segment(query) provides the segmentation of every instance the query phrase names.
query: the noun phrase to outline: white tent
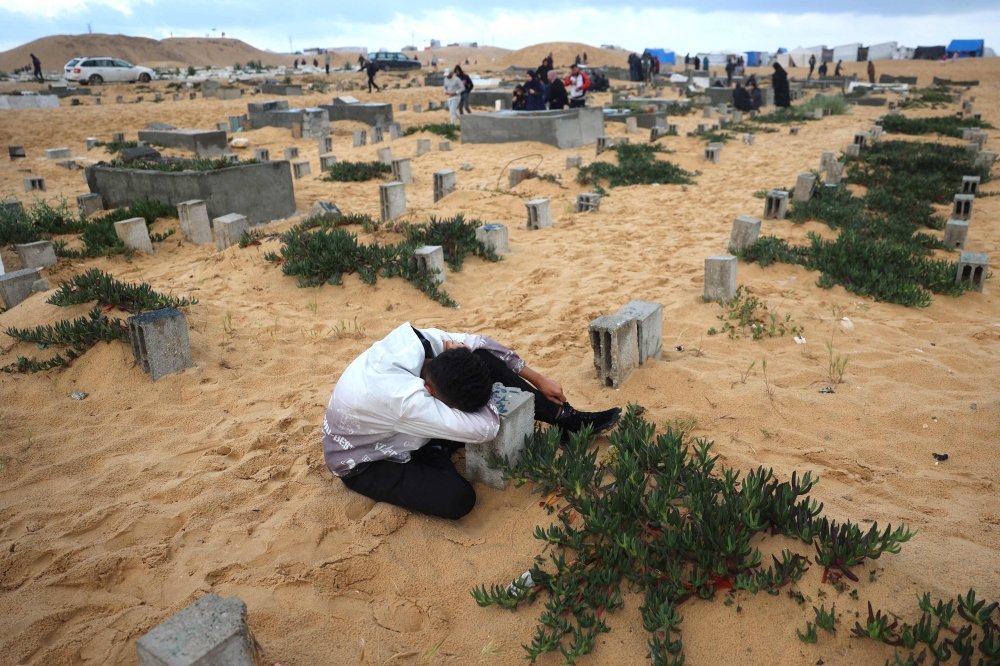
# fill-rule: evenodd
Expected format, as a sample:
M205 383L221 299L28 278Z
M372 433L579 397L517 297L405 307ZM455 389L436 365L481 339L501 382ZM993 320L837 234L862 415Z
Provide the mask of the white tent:
M833 50L833 62L843 61L846 62L856 62L858 59L858 50L862 45L858 43L834 47Z
M896 41L868 46L868 60L883 60L894 59L898 44Z
M717 67L724 67L726 64L730 55L745 56L742 52L725 50L708 53L698 53L697 56L700 62L707 56L708 57L710 66Z
M789 52L789 56L794 64L791 66L808 67L808 62L811 56L815 56L817 63L822 61L823 52L826 47L821 45L812 47L799 47Z

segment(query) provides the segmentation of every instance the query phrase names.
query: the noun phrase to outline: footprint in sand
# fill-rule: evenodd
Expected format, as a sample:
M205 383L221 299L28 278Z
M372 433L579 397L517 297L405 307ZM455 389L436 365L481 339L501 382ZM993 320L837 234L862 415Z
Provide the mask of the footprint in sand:
M423 611L412 602L408 600L397 599L397 600L379 606L374 613L375 618L379 625L387 629L401 633L414 633L422 631L428 624L427 618Z

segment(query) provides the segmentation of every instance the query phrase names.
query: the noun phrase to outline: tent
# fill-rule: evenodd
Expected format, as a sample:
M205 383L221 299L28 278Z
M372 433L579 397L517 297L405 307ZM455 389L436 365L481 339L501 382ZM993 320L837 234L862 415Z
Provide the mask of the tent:
M831 62L843 61L846 62L854 62L858 61L858 50L863 46L859 43L845 45L834 47Z
M643 52L649 54L658 58L661 65L666 64L676 64L675 59L675 54L673 50L658 48L648 48Z
M939 60L946 54L946 47L942 46L933 46L929 47L919 46L914 50L913 59Z
M745 53L746 57L745 61L747 67L756 67L766 65L767 56L767 52L749 51Z
M956 55L961 58L970 57L983 57L984 53L984 40L980 39L976 40L952 40L946 51L948 58Z

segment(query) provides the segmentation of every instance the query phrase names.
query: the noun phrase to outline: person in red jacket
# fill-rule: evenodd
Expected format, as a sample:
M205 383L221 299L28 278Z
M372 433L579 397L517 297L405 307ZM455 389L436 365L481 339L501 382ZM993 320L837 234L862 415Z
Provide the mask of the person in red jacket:
M590 88L591 83L589 77L580 69L578 65L574 64L571 69L571 72L564 82L568 92L569 98L569 108L576 108L584 107L586 102L585 91Z

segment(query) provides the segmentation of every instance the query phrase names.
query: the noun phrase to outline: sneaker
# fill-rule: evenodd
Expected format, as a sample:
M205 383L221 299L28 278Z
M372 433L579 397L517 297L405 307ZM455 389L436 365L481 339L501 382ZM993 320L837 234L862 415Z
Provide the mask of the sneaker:
M561 412L554 425L560 427L566 435L578 432L587 425L591 426L592 434L596 435L611 429L618 424L622 410L618 407L599 412L578 412L567 402L562 405Z

